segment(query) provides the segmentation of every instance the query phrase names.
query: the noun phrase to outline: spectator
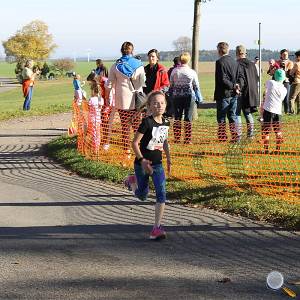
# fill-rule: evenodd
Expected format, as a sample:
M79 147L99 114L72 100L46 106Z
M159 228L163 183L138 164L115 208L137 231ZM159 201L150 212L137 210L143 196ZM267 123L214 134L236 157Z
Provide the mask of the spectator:
M216 102L217 106L218 137L219 141L227 141L226 126L226 115L228 119L230 124L229 124L232 137L232 142L236 142L238 138L236 127L236 120L237 98L238 93L239 95L238 74L238 67L237 63L229 54L229 47L228 43L224 42L219 42L217 46L217 50L220 57L216 62L215 77L215 85L214 98Z
M257 71L258 76L260 76L259 71L259 58L257 55L254 59L254 63ZM262 74L262 69L261 72Z
M170 87L172 96L172 100L174 105L175 119L173 128L174 130L174 136L175 142L180 142L181 132L181 121L184 113L184 128L185 134L184 143L191 144L192 130L192 121L191 116L189 113L191 104L193 105L192 101L196 101L192 98L194 93L197 102L202 102L202 97L200 91L199 83L197 74L194 70L190 68L188 64L191 58L189 52L185 52L180 55L180 61L181 65L174 69L172 72L170 80Z
M286 114L290 114L292 113L291 108L290 101L289 103L290 95L290 89L289 74L293 67L293 62L289 60L289 54L287 49L282 49L280 52L280 59L276 62L279 64L280 68L284 70L286 74L286 78L283 84L287 90L287 93L285 98L283 102L284 107L284 111Z
M97 59L96 62L96 66L97 66L95 70L95 72L96 76L100 76L101 75L107 78L108 76L108 71L106 67L104 65L103 61L101 59Z
M149 64L145 66L146 85L144 88L144 94L148 94L153 91L161 91L165 92L168 90L169 84L169 80L166 68L162 65L158 63L159 59L159 54L158 50L154 49L152 49L148 52L147 56L148 55Z
M236 54L240 76L239 81L241 87L241 91L238 97L236 115L237 115L238 133L240 139L242 131L241 111L244 115L247 123L247 137L253 137L254 133L254 121L253 117L251 113L257 111L257 107L259 106L259 101L257 85L258 85L259 78L257 74L257 70L253 62L246 58L247 53L245 47L241 45L236 47Z
M267 74L271 76L274 81L274 74L276 70L280 68L280 66L274 59L270 59L269 62L269 68L267 72Z
M178 56L176 56L175 58L174 56L173 63L174 63L172 67L168 70L168 75L169 79L170 79L172 71L179 66L180 66L180 60Z
M295 61L293 69L290 71L290 75L291 75L293 79L292 81L290 94L291 112L294 114L300 114L300 98L299 100L300 94L300 51L296 51L298 52L295 52Z
M167 102L167 106L165 114L168 117L173 118L174 116L174 106L172 98L172 96L170 93L170 91L169 90L166 94ZM175 56L177 57L174 57L173 62L174 63L172 67L168 70L168 77L170 81L171 74L173 70L179 66L180 66L180 61L179 56Z
M74 101L76 101L77 105L81 105L83 97L84 99L85 97L85 93L82 88L85 84L84 80L83 82L80 81L81 77L79 74L74 73L73 75L73 79L74 95Z
M90 145L92 149L93 153L97 153L99 149L101 138L100 134L101 118L101 109L104 104L104 100L99 92L99 86L95 84L94 83L91 87L91 96L88 102L89 108L88 120L87 135L89 136L91 144Z
M281 128L282 100L283 101L287 93L287 91L283 84L286 78L285 71L281 69L275 70L274 76L275 80L268 80L266 83L266 89L264 102L262 104L261 110L263 118L262 129L262 137L264 148L264 152L268 154L269 148L270 133L273 127L276 137L276 150L279 151L282 143L283 139Z
M33 61L31 60L27 60L24 68L22 71L22 88L24 97L25 97L23 106L23 110L25 111L30 110L30 107L32 98L34 81L35 81L35 77L39 74L39 69L35 69L33 72Z
M119 114L121 122L121 126L122 146L123 146L125 163L126 159L131 157L129 137L131 124L135 132L137 130L140 120L140 113L135 110L135 90L141 91L145 85L145 75L144 68L141 61L133 56L134 45L130 42L124 42L121 47L122 56L112 66L110 70L107 82L106 81L107 95L113 87L115 90L115 107ZM108 99L109 95L105 98Z

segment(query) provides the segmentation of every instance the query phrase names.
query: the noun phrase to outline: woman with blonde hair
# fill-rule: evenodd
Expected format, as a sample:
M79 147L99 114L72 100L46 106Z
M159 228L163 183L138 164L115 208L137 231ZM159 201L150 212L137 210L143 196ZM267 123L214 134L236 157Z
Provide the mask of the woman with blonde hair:
M188 64L190 61L191 57L188 52L184 52L179 57L181 65L174 69L171 74L170 81L170 92L174 105L175 119L173 129L174 127L174 139L176 143L180 142L181 134L181 121L184 114L184 128L185 134L184 143L189 144L191 143L192 131L192 127L191 123L192 121L191 114L189 113L191 105L193 105L193 96L195 96L197 102L199 103L203 101L200 91L198 76L195 70L191 69Z

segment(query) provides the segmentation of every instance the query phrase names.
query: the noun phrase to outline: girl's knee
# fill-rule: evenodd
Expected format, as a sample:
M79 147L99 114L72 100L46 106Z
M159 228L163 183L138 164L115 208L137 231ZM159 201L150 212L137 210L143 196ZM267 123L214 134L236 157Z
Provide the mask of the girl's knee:
M163 204L165 204L166 201L166 197L164 196L160 196L162 197L157 197L156 203Z

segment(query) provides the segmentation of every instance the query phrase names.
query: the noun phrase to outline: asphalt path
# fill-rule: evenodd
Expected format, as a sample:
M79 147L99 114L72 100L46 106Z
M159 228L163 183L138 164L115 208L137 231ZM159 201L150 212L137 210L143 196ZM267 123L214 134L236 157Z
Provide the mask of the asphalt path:
M18 87L21 88L21 85L17 82L16 78L0 77L0 94L1 92L5 92L7 91Z
M1 288L0 299L28 299L32 300L53 299L229 299L285 299L283 294L266 289L265 276L272 270L282 271L287 281L300 279L300 234L273 227L267 224L255 222L206 209L189 207L168 203L164 222L168 239L157 242L149 241L148 237L154 217L154 201L138 202L124 187L80 177L65 169L45 156L42 145L51 139L64 133L70 121L70 114L60 114L53 116L24 118L0 123L0 188L1 192L0 209L0 271Z

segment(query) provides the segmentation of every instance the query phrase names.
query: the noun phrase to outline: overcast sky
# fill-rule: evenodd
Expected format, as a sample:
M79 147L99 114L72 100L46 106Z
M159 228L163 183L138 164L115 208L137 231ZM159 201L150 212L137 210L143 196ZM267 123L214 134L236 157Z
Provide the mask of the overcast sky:
M53 36L58 47L51 57L69 56L86 56L89 49L92 57L110 58L119 56L120 45L127 40L133 42L135 46L135 52L145 52L152 48L160 50L173 50L172 42L181 36L192 36L193 11L194 0L93 0L86 1L71 0L15 0L11 1L1 1L0 8L0 41L6 40L18 30L33 20L39 19L48 24L50 32ZM295 50L300 48L300 28L298 24L300 8L300 0L212 0L202 6L200 49L214 49L218 41L228 41L232 49L238 44L243 44L248 48L256 48L255 42L258 38L258 23L262 22L262 47L269 49L279 49L286 48ZM0 55L3 56L4 52L1 44Z

